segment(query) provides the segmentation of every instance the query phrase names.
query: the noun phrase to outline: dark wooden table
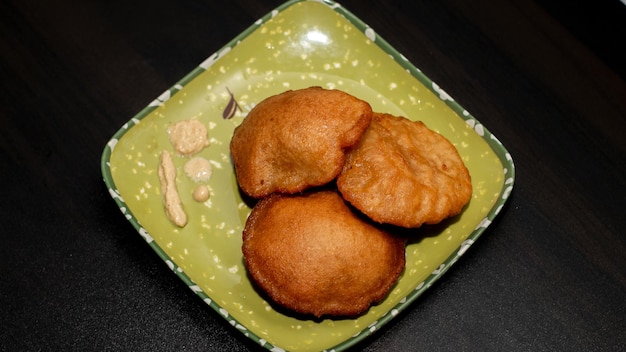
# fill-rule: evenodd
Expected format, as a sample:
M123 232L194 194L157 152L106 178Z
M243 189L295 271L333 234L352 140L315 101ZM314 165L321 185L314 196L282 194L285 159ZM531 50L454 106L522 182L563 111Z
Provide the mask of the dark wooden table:
M617 0L590 1L364 1L348 0L341 3L363 20L486 125L510 151L516 163L517 181L509 203L491 227L447 275L390 324L357 347L369 351L626 351L626 57L623 52L626 35L626 5ZM267 0L203 1L57 1L7 0L0 2L0 186L0 351L246 351L259 349L209 308L170 271L123 217L104 186L99 166L101 153L108 139L133 115L247 27L281 3Z

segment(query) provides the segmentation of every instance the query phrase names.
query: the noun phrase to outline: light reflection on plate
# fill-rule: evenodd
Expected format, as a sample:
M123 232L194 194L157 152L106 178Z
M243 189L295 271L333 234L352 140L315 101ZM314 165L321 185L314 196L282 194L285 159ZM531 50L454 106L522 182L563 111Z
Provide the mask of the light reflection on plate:
M104 149L101 166L104 180L112 197L137 231L176 274L215 311L243 334L270 350L344 350L376 331L412 303L470 247L500 211L512 189L514 181L514 168L511 156L497 139L485 127L360 20L335 2L293 0L284 4L258 21L152 102L118 131ZM326 320L319 322L298 319L275 312L256 292L247 277L241 254L241 232L250 210L241 198L235 180L228 147L233 130L259 101L271 95L310 86L340 89L369 102L375 111L390 113L424 121L429 127L443 134L457 147L472 176L474 197L461 215L440 225L417 229L419 239L407 247L407 265L401 280L384 301L356 319ZM201 204L190 199L195 183L180 176L177 184L189 218L187 226L181 229L171 224L164 215L156 172L159 152L164 149L172 150L166 131L172 123L193 118L205 122L212 144L197 155L209 160L213 167L213 174L208 184L211 198ZM178 156L175 161L180 175L186 159Z

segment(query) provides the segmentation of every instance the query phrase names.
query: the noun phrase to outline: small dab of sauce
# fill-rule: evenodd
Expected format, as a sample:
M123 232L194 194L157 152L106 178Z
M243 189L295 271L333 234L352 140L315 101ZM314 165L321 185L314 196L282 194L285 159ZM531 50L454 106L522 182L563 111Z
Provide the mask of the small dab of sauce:
M168 131L170 142L178 154L186 156L189 156L199 152L210 144L207 130L203 123L195 119L181 121L169 127Z
M204 202L208 200L210 196L209 188L205 185L200 185L195 188L195 189L192 195L194 200L198 202Z
M185 163L184 168L183 168L186 175L192 180L197 183L205 182L209 180L212 174L212 167L209 161L202 157L193 157Z

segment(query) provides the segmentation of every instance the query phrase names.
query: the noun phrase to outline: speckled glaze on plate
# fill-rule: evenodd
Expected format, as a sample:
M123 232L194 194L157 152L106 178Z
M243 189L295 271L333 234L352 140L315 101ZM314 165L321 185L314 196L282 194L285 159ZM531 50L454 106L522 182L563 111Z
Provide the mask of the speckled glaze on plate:
M454 264L490 224L506 202L514 184L514 168L511 156L497 139L469 113L365 24L340 5L334 2L293 0L282 5L259 20L156 99L121 128L104 148L101 163L103 177L111 195L125 216L149 245L194 292L238 331L269 350L282 351L344 350L378 330L413 302ZM472 176L473 197L462 214L439 225L416 228L416 239L406 247L407 264L401 279L386 299L358 318L320 321L302 320L276 311L256 292L247 276L241 253L241 233L250 210L241 197L236 183L228 147L233 131L255 104L272 94L310 86L341 89L369 102L375 111L390 113L424 121L426 125L447 137L458 149ZM182 168L188 157L175 156L174 160L178 171L177 185L190 221L184 228L177 228L165 217L156 169L161 150L173 151L166 129L175 122L194 118L203 121L209 131L211 145L197 154L209 160L213 167L213 176L206 183L211 193L210 199L202 204L194 201L191 195L196 184L184 175Z

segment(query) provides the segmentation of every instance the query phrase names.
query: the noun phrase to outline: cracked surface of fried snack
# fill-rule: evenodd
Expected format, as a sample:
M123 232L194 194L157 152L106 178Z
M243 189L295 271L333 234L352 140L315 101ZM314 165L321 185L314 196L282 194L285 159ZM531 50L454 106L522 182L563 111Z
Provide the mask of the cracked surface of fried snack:
M318 87L312 87L303 89L287 91L267 98L254 107L234 132L230 147L237 178L241 191L254 198L261 198L274 192L287 193L294 193L302 191L309 187L323 185L333 180L340 173L345 160L346 150L356 144L371 121L372 113L371 106L366 102L339 90L329 90Z
M437 223L448 217L458 214L471 198L472 188L470 175L457 150L447 139L438 133L429 129L425 124L389 114L375 113L370 126L357 146L349 154L345 165L337 181L337 185L344 198L354 206L376 222L412 228L427 224Z
M372 305L384 299L400 277L405 265L405 251L406 239L385 232L354 212L336 191L325 190L294 195L273 194L259 201L250 214L244 230L242 250L248 271L253 281L277 304L297 313L319 317L350 317L363 313Z

